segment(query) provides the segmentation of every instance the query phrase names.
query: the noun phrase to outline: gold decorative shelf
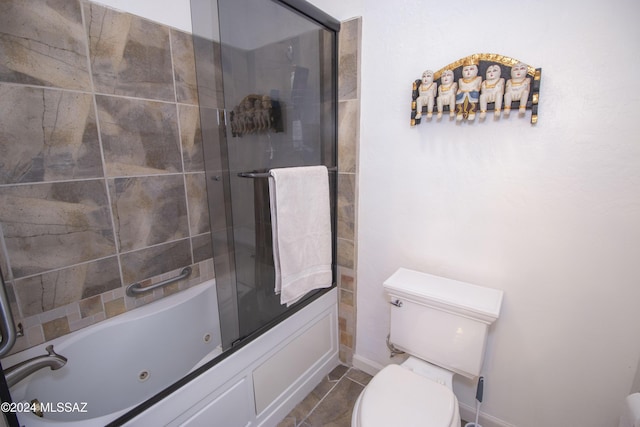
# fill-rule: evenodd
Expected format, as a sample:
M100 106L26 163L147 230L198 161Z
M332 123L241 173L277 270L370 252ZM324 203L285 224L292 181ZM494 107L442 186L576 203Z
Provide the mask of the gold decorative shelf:
M264 133L271 132L283 132L282 115L279 101L272 100L269 96L257 94L251 94L244 97L242 101L231 111L230 116L231 132L233 137L242 137L243 135Z
M478 115L480 120L485 120L489 111L493 112L494 119L498 119L502 116L508 117L512 109L517 110L518 116L525 116L527 110L531 110L531 124L537 124L541 68L535 68L513 58L498 54L480 53L462 58L434 72L430 70L424 71L421 78L417 79L412 83L411 126L419 125L423 119L430 121L435 117L439 121L446 115L459 121L474 121Z

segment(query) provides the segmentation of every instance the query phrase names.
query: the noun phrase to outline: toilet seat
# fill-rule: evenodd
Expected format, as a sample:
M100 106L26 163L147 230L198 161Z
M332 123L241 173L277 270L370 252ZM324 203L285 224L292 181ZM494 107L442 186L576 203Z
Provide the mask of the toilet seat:
M445 427L460 426L460 421L458 403L453 391L447 387L398 365L388 365L377 374L366 387L361 395L356 408L357 413L354 417L360 427L418 426L423 427Z

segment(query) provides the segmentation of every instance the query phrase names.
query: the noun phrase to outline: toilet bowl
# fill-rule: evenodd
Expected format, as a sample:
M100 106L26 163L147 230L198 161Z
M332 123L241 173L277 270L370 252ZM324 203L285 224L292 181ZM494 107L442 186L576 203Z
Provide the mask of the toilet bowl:
M409 358L401 365L388 365L376 374L358 397L352 413L351 427L388 427L393 426L412 427L460 427L460 419L458 401L453 391L453 375L458 374L473 379L479 376L483 361L488 327L498 318L504 292L406 269L398 269L383 285L390 301L390 326L389 341L393 347L408 354Z
M391 426L416 427L459 427L461 422L459 412L458 400L450 387L416 372L405 366L397 365L389 365L377 373L361 394L355 404L352 417L352 427L387 427Z

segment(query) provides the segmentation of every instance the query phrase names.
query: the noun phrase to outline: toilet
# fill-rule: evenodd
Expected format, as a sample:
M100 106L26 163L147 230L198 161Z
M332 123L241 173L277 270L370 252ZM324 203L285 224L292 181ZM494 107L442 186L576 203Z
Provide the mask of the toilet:
M415 427L459 427L461 423L457 398L453 392L453 375L458 374L474 380L480 375L484 356L488 328L499 316L503 295L501 290L487 288L416 271L401 268L385 281L383 285L390 303L390 329L389 342L393 347L408 354L408 359L400 365L390 364L375 375L359 396L353 410L351 427L387 427L392 426Z
M640 427L640 392L629 395L625 400L625 405L620 420L619 427Z

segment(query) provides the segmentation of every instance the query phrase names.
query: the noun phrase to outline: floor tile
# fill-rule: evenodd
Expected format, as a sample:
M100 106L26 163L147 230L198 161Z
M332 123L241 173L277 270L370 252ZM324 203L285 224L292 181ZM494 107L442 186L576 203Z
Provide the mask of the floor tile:
M349 427L351 420L352 410L357 398L364 388L363 386L351 380L347 377L343 377L331 391L309 415L305 421L311 427L329 426L340 427Z

